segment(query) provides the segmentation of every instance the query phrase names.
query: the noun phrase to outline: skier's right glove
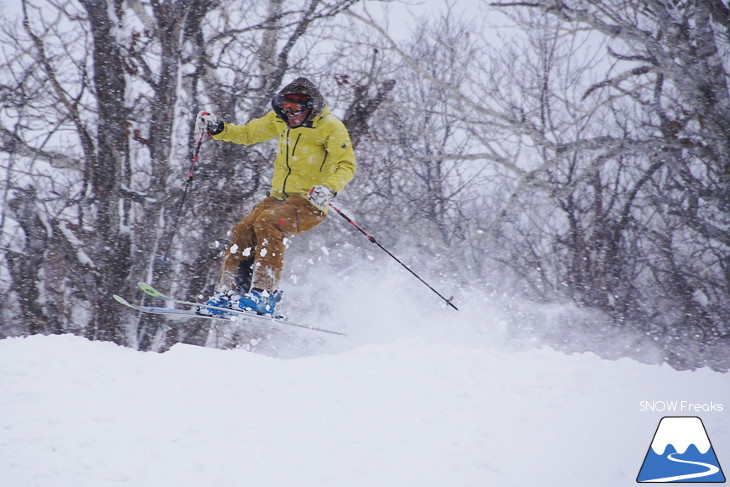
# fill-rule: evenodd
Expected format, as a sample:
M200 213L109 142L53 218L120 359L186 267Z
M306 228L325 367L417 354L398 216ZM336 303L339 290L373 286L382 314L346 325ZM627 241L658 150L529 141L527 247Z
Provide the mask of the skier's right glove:
M220 118L214 114L202 111L197 114L195 125L195 129L196 133L204 133L210 135L215 135L221 132L224 128L224 122L220 120Z

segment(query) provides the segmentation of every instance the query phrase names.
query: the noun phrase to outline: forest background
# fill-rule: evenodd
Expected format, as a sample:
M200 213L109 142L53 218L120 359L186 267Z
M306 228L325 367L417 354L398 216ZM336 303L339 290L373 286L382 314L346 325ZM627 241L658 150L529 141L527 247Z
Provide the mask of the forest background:
M293 77L307 76L318 84L329 104L350 130L360 167L356 178L336 200L361 224L430 279L457 291L456 301L474 293L514 297L537 303L571 303L558 317L559 326L538 329L517 309L508 325L515 333L538 334L543 342L564 349L571 335L595 336L592 347L600 353L601 336L632 336L622 353L641 360L637 339L659 348L663 361L676 368L730 369L730 10L724 0L580 0L517 2L444 2L438 10L413 2L362 0L23 0L0 20L0 337L34 334L71 333L144 350L165 350L177 342L206 344L208 328L197 323L170 328L159 318L132 313L109 298L113 293L134 297L137 281L145 280L177 296L193 299L210 294L228 229L266 192L271 172L272 144L249 147L205 141L186 200L181 204L197 138L193 131L194 114L205 108L236 124L267 113L272 96ZM293 243L297 255L313 255L326 246L326 262L293 261L296 286L320 286L317 275L344 280L360 263L372 260L370 244L332 221ZM245 337L236 336L220 346L234 346Z

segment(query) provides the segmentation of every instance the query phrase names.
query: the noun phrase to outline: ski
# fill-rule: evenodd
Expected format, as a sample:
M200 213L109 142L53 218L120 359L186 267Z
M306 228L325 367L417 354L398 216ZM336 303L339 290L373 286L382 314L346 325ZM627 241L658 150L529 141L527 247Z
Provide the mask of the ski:
M203 307L225 311L231 313L241 314L245 316L271 320L288 321L283 317L274 317L259 315L257 313L217 306L209 305L201 303L178 299L167 295L156 289L150 285L144 282L138 282L139 289L149 296L155 298L171 302L177 304L193 307Z
M172 319L178 318L183 319L193 318L191 317L199 318L230 321L230 317L220 316L213 316L199 315L193 310L150 306L134 304L129 302L124 298L115 294L112 297L119 303L135 310L146 313L168 315L166 316Z
M178 318L183 319L198 318L246 323L261 326L268 324L277 324L297 327L309 330L343 336L347 335L344 333L318 327L308 324L296 322L284 318L261 315L251 312L220 307L210 306L204 304L173 298L162 293L148 284L139 282L140 289L150 296L175 303L192 307L207 307L226 311L230 315L217 315L211 316L199 314L193 309L184 309L165 307L148 306L130 303L125 299L117 295L112 296L119 303L141 312L164 315L172 319Z

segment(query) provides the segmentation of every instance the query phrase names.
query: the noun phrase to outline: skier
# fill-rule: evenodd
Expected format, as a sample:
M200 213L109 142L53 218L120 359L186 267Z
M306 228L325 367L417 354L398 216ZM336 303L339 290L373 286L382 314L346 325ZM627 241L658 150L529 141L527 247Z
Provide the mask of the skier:
M325 219L329 203L353 178L357 167L349 135L343 123L332 114L316 86L308 79L300 77L284 87L272 100L272 110L262 117L254 119L243 125L225 123L212 113L200 112L196 119L196 131L206 133L216 140L251 145L278 137L278 142L271 187L266 197L253 208L250 213L233 227L231 242L225 253L213 294L205 304L212 306L235 308L273 316L282 294L278 287L283 265L285 246L284 240L312 229ZM197 313L207 315L226 314L222 310L200 306Z

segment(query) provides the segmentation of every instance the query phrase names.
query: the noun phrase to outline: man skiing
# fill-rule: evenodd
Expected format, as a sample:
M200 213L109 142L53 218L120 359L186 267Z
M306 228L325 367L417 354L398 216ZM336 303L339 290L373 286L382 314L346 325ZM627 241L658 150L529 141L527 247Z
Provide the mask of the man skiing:
M273 315L281 295L278 286L282 271L285 248L284 240L307 231L324 221L330 201L353 179L357 167L349 135L343 123L331 113L317 87L306 78L297 78L281 90L272 100L272 110L262 117L254 119L243 125L226 124L213 114L201 111L196 118L196 131L206 133L216 140L251 145L278 137L278 142L271 187L265 198L255 206L251 212L233 227L231 242L225 253L214 292L206 304L212 306L250 310L260 314ZM200 306L197 313L207 315L226 314L223 310Z

